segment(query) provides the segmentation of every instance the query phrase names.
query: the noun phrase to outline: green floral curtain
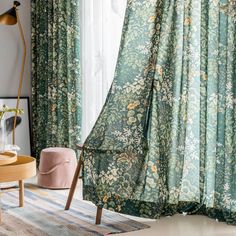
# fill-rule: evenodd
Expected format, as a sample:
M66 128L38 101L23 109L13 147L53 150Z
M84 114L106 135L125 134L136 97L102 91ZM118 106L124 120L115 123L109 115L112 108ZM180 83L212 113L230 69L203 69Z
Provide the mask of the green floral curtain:
M68 1L60 0L56 1L50 0L45 1L33 0L31 5L32 9L32 103L33 148L34 154L37 158L41 150L46 147L55 146L69 147L74 148L80 137L81 110L80 59L80 32L79 0L72 0Z
M128 214L145 217L156 218L162 215L171 215L178 212L186 212L190 214L204 214L232 224L236 224L236 28L235 1L203 0L129 0L127 8L118 62L114 81L101 114L85 143L83 155L84 165L83 171L84 189L84 199L92 201L97 205L112 210Z

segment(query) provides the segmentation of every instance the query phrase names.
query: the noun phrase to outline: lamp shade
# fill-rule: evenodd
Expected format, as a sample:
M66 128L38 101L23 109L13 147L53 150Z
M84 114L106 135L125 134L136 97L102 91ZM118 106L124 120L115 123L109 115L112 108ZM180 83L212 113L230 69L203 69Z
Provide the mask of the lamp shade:
M0 15L0 24L9 25L13 25L17 23L16 8L16 7L20 5L21 4L17 1L14 1L14 3L13 7L4 13Z

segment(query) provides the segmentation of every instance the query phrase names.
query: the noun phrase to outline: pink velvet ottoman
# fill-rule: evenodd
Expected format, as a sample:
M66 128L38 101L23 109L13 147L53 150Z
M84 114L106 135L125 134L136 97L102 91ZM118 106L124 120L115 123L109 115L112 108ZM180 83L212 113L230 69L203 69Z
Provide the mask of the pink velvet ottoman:
M53 147L49 148L46 148L41 151L39 168L38 179L38 185L45 188L56 189L61 189L70 188L73 178L74 173L76 169L77 163L76 156L75 152L71 149L67 148Z

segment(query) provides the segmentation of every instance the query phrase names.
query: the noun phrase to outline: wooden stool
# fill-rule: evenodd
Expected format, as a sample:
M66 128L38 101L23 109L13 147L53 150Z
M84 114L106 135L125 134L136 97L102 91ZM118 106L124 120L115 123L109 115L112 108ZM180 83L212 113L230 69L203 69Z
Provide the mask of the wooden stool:
M79 150L81 150L82 152L80 156L74 176L70 190L69 194L65 208L65 210L69 210L74 194L76 188L80 173L82 165L83 165L82 159L83 147L83 145L79 144L77 146ZM102 213L102 209L101 207L97 207L97 212L96 217L95 224L100 224L101 222Z

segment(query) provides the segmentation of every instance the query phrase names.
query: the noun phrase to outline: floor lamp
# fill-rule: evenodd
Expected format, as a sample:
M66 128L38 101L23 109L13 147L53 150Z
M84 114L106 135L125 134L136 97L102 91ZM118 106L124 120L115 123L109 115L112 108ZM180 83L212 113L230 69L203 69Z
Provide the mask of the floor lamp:
M26 44L23 31L20 20L17 7L20 6L20 2L16 1L13 2L13 7L4 13L0 15L0 24L9 25L13 25L17 24L19 29L20 36L23 44L23 57L22 62L20 75L19 82L17 99L16 110L17 111L18 111L20 102L20 99L23 81L24 70L25 66L26 56ZM15 115L14 120L13 132L12 141L13 145L15 145L15 130L16 126L17 116L18 113L16 111Z

